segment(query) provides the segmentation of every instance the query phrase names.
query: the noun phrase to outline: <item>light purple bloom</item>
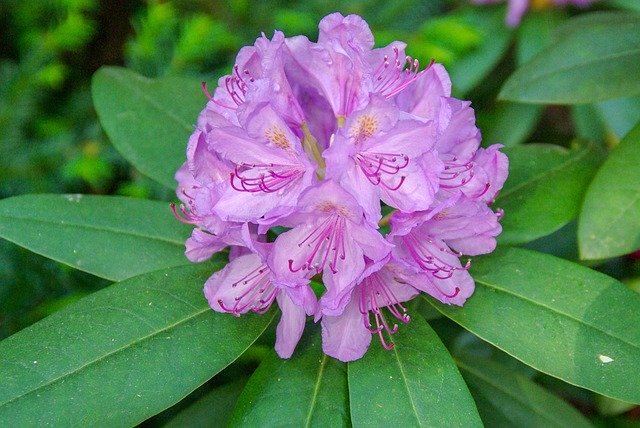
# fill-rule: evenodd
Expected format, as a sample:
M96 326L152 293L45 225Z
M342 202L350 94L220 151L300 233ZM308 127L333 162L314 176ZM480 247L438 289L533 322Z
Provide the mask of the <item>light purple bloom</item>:
M204 292L211 307L215 310L221 312L226 312L239 316L250 311L261 314L267 312L275 299L282 312L282 316L276 331L276 352L283 358L290 358L303 332L307 314L313 314L315 305L315 296L308 286L303 286L296 288L285 288L277 285L273 280L271 271L258 254L250 254L240 256L231 262L221 270L213 274L205 283ZM309 312L305 314L305 307Z
M373 224L377 224L381 217L380 208L380 200L392 207L408 212L427 209L431 203L438 188L438 176L443 166L432 152L435 142L435 124L411 119L399 120L399 110L379 96L373 96L367 107L351 115L337 134L331 147L323 152L327 163L327 177L334 179L355 197L364 209L366 218Z
M276 239L269 262L279 283L294 287L306 282L312 276L322 273L327 292L321 299L326 310L343 310L343 296L350 292L364 271L366 262L377 263L384 259L390 252L392 246L374 229L364 221L363 211L354 198L334 182L327 180L318 186L309 190L300 199L300 210L282 221L283 225L294 228L282 234Z
M410 320L406 308L401 304L416 296L419 291L404 280L401 267L391 264L386 264L380 269L368 275L355 287L348 303L342 313L336 316L323 316L322 321L323 351L327 354L342 361L351 361L361 358L366 351L371 341L372 335L378 335L384 347L389 350L393 347L393 343L387 343L385 336L393 335L398 329L397 321L407 324Z
M276 302L283 313L277 328L276 351L283 359L292 356L309 315L322 324L324 353L346 362L364 356L373 335L378 335L384 348L391 349L398 323L410 322L404 303L423 291L444 303L460 305L473 293L474 284L462 255L476 255L492 251L500 228L498 215L488 208L506 179L508 161L496 145L483 149L471 103L451 98L451 82L443 66L433 63L422 69L418 61L405 54L405 43L397 42L375 50L371 30L362 18L335 13L321 20L318 43L301 36L287 38L279 31L270 40L264 35L240 51L231 74L221 77L212 96L203 84L208 100L187 146L187 162L175 173L181 205L173 210L181 221L197 226L186 243L186 256L198 263L229 246L229 264L206 281L205 294L212 309L238 316L251 312L264 313ZM318 299L308 284L321 277L324 289ZM391 232L385 237L378 228L389 220ZM395 211L383 219L383 204Z
M496 245L495 237L502 231L499 222L502 212L495 213L483 203L468 198L459 193L443 201L435 203L433 208L427 211L411 213L395 213L391 218L391 231L387 238L396 245L393 250L393 259L414 272L423 275L424 281L421 289L444 303L460 305L473 293L474 283L468 272L470 261L463 263L459 259L464 255L476 255L488 253L494 250Z

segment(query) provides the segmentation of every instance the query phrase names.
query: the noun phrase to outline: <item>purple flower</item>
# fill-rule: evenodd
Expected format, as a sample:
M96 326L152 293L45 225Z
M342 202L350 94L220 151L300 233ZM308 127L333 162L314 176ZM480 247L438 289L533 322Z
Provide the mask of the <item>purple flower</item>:
M221 270L213 274L205 283L204 292L210 306L215 310L221 312L226 312L239 316L250 311L260 314L265 313L276 299L282 313L281 319L276 329L276 352L283 358L290 358L303 332L307 314L313 314L315 305L315 296L309 287L287 288L279 286L273 281L273 277L269 268L257 254L240 255Z
M344 307L343 298L345 294L349 293L364 271L366 263L378 263L390 253L392 246L374 229L364 221L363 211L354 198L334 182L328 180L311 189L300 198L300 209L292 215L282 220L282 224L293 228L279 236L275 241L273 250L270 256L269 263L278 282L294 288L301 283L306 283L310 277L322 273L327 291L321 300L325 310L341 311Z
M418 290L406 282L402 272L402 268L393 264L385 264L382 268L368 275L355 287L343 312L336 316L323 316L322 322L323 352L342 361L351 361L361 358L367 350L371 341L372 335L378 335L382 344L386 349L390 349L395 345L387 343L385 336L393 335L398 329L398 321L406 324L411 320L406 309L402 304L418 295Z
M424 123L414 119L399 120L399 109L379 96L373 96L367 107L351 115L337 133L331 147L323 152L327 163L327 176L337 181L356 198L359 204L364 208L365 216L375 226L381 218L380 207L380 200L392 207L408 212L428 209L438 188L438 175L443 167L432 150L435 143L435 127L432 122Z
M459 193L442 202L436 202L430 210L412 213L395 213L391 218L391 231L387 237L395 245L392 256L395 261L421 276L424 281L413 281L420 289L444 303L460 305L473 293L474 283L468 272L470 261L463 263L459 260L464 254L475 255L488 253L494 250L496 245L495 237L502 231L499 222L502 212L495 213L483 203L468 198Z
M187 146L187 162L175 173L181 205L172 209L181 221L197 226L186 243L186 256L198 263L229 246L229 264L206 281L205 294L212 309L239 316L248 312L264 313L276 302L283 313L277 328L276 350L282 358L291 357L309 315L322 323L324 353L347 362L361 357L376 334L388 350L399 323L409 323L404 303L423 291L445 303L460 305L473 293L474 283L468 272L469 261L460 261L463 254L474 255L492 251L500 228L498 215L488 207L506 179L508 162L498 145L480 149L481 138L470 103L452 98L450 79L441 64L430 64L423 70L417 60L405 55L405 43L397 42L374 50L373 36L364 19L354 15L345 17L336 13L322 19L317 44L302 36L287 38L277 31L270 41L264 34L252 45L240 50L231 74L221 77L212 96L203 85L208 101ZM325 289L316 296L309 285L312 278L321 278ZM380 233L379 226L390 221L391 231L386 237ZM383 219L383 204L394 211Z

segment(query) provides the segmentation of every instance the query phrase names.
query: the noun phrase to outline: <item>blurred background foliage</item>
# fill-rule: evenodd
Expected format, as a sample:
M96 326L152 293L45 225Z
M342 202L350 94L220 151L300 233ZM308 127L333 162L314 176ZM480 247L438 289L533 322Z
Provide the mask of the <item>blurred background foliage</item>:
M486 144L514 145L529 142L553 143L569 147L575 138L591 140L606 150L614 147L640 118L639 97L613 100L591 105L563 106L543 106L495 101L501 85L517 66L528 61L550 42L552 31L578 9L544 10L530 13L516 30L504 26L504 6L481 8L466 5L463 0L405 0L390 2L374 0L278 0L254 2L248 0L210 1L45 0L36 2L4 0L0 1L0 199L24 193L70 193L113 194L169 200L172 194L139 174L111 147L97 120L90 94L91 75L104 64L122 65L150 78L184 74L212 82L230 70L239 47L252 43L263 31L268 37L278 28L288 35L303 34L315 40L319 18L333 11L360 14L372 25L378 47L397 39L408 42L408 52L426 66L432 58L446 65L453 79L455 95L472 100ZM5 337L89 293L109 284L105 281L52 261L0 240L0 338ZM598 413L597 423L628 423L605 415L621 413L629 409L565 384L553 385L553 379L543 376L538 380L588 413ZM530 248L577 260L575 221L552 235L528 244ZM609 261L598 268L639 290L640 265L636 258L626 257ZM499 352L464 334L454 346L486 353ZM612 0L598 4L595 9L625 8L638 10L638 0ZM455 328L448 320L440 320L440 330ZM178 410L171 409L155 421L165 420Z

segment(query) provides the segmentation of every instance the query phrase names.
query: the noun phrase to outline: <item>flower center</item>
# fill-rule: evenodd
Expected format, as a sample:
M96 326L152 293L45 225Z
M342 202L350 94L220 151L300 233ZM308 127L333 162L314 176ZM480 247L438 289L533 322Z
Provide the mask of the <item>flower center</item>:
M354 144L358 144L369 138L374 135L378 128L379 123L375 115L362 115L358 120L356 125L351 128L350 132L351 136L354 140Z

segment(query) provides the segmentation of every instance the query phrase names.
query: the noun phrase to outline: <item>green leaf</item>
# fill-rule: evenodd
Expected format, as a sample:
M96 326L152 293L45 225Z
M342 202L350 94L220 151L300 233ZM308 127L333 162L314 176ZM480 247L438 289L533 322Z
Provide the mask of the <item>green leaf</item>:
M528 14L517 29L517 41L516 52L518 65L521 65L531 60L537 54L551 43L553 31L568 19L566 11L555 8L550 8L546 10L541 10Z
M542 107L537 105L521 104L505 102L498 102L490 111L484 110L478 113L478 126L482 131L483 141L484 145L488 145L498 143L508 146L516 145L524 141L532 131L542 113Z
M622 98L606 101L595 105L596 109L608 126L613 134L619 139L623 138L626 134L630 132L636 124L640 122L640 97L636 96L637 97Z
M191 228L177 221L172 214L168 203L112 196L62 195L25 195L0 200L0 236L37 253L98 276L112 280L122 280L133 276L167 267L189 264L184 255L184 243L189 234Z
M578 215L583 195L600 162L600 153L595 145L588 143L569 151L556 145L535 144L506 148L504 152L509 158L510 165L508 178L493 206L504 209L505 216L502 220L503 232L499 237L499 242L509 244L526 242L549 234L559 229Z
M608 126L604 119L594 104L583 104L571 106L571 117L575 130L576 137L583 139L599 142L608 141L610 138L610 131Z
M625 8L630 10L634 10L640 12L640 3L636 0L609 0L605 3L611 6L616 6L621 8Z
M462 426L482 426L473 399L469 393L450 355L436 334L421 317L415 315L409 325L401 326L394 338L396 345L391 351L385 350L375 336L367 353L363 358L348 365L349 391L353 427L376 426L441 426L445 427Z
M560 428L569 427L591 427L590 423L574 408L525 377L496 362L480 358L468 358L456 360L461 373L474 397L485 426L496 427L556 427Z
M640 93L640 67L636 67L640 60L640 32L636 31L640 24L640 15L620 12L607 12L590 14L572 20L557 30L553 43L520 68L508 79L500 93L499 97L504 100L532 103L565 104L587 103L626 96L634 95Z
M195 79L169 78L150 80L129 70L115 67L103 67L95 73L92 83L92 93L95 107L102 125L114 146L128 160L143 174L172 189L176 187L174 176L176 171L185 160L188 138L195 128L198 113L203 109L206 103L200 84Z
M265 316L249 315L239 319L229 315L213 313L202 296L202 284L211 273L212 264L179 267L150 273L121 282L95 293L0 342L0 376L3 385L0 391L0 426L65 426L75 422L88 426L133 426L179 401L233 361L249 347L265 329L273 317L273 312Z
M640 307L640 295L631 291L617 280L587 268L555 257L517 248L508 248L472 261L472 275L477 283L475 293L465 304L463 308L444 305L429 297L429 301L448 317L478 336L538 370L573 384L628 402L640 403L640 383L632 381L640 370L640 311L632 309Z
M628 411L636 407L636 405L607 397L598 394L595 398L595 404L599 414L608 416L615 415L619 415Z
M227 426L232 410L246 383L246 379L242 378L238 380L215 388L198 399L173 417L163 428L204 427L216 427Z
M625 254L640 249L640 125L639 123L620 143L612 152L597 174L587 191L579 220L578 237L580 251L582 259L601 259Z
M323 427L350 426L346 368L345 364L333 359L322 353L321 342L318 326L312 325L315 332L304 336L292 358L281 360L273 350L265 358L251 378L241 395L229 426L319 426Z
M460 14L463 23L478 31L481 37L481 41L477 47L454 61L448 69L453 85L453 89L456 94L462 95L467 93L482 81L482 80L496 65L508 48L511 38L511 31L504 25L504 8L500 7L483 8L469 7L462 10Z

